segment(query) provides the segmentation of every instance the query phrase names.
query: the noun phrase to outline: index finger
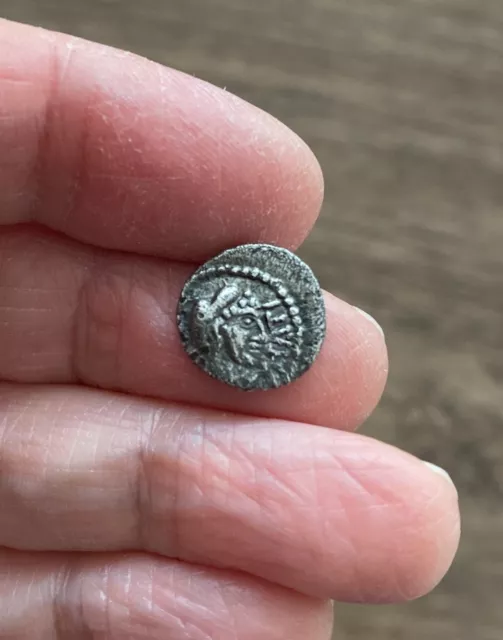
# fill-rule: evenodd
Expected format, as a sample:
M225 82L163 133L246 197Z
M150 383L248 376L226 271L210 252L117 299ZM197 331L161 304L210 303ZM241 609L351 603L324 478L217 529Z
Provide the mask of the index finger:
M0 141L7 152L0 157L0 224L36 221L82 241L114 249L164 256L179 260L200 261L228 246L249 242L266 242L294 248L304 239L319 212L323 189L321 171L311 151L296 135L272 117L232 95L205 82L130 54L56 33L0 20Z

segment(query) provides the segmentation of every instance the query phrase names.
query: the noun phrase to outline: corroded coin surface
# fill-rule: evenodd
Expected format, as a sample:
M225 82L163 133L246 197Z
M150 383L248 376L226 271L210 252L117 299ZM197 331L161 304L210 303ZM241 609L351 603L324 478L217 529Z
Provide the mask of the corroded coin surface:
M209 375L232 386L247 390L270 389L288 384L307 371L319 353L325 334L325 307L319 284L310 268L297 256L285 249L263 244L241 245L226 251L201 266L185 284L178 305L178 325L184 348L191 359Z

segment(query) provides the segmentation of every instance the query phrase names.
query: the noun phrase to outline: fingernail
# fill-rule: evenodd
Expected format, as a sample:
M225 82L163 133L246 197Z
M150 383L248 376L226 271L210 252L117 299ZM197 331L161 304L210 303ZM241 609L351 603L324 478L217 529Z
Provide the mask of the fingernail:
M423 461L424 464L432 470L436 474L441 476L445 479L447 479L454 487L454 483L451 477L446 470L432 463L427 461Z
M384 333L382 328L373 316L372 316L358 307L354 307L354 309L360 313L363 316L372 324L375 326L384 338Z

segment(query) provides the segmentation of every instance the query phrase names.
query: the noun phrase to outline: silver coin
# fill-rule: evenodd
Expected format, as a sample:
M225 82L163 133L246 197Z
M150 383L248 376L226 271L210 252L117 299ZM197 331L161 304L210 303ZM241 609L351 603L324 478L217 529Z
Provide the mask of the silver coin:
M177 321L183 345L189 357L209 375L229 385L245 390L272 389L288 384L306 372L316 359L324 339L326 324L324 300L320 286L311 269L297 256L285 249L263 244L248 244L229 249L201 266L185 284L179 301Z

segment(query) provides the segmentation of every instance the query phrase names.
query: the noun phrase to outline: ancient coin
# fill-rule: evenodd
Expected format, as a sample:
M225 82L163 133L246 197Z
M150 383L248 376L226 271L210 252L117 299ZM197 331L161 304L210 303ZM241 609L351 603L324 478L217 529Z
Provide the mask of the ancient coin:
M306 372L313 363L320 350L325 334L326 323L324 301L319 284L310 268L298 257L286 249L264 244L248 244L229 249L201 266L184 285L178 308L178 325L183 345L190 358L209 375L232 386L245 390L272 389L288 384Z

